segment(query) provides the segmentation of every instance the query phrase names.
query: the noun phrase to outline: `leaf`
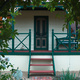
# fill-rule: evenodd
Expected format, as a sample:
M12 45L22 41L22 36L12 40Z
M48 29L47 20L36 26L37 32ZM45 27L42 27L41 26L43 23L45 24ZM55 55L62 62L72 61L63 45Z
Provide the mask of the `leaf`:
M75 22L73 21L68 22L70 23L70 25Z
M8 69L10 65L8 65L7 67Z
M4 49L2 50L3 52L8 54L7 49ZM5 46L4 45L4 47L5 47Z
M53 8L53 10L54 12L56 8Z
M65 26L64 28L63 26L62 31L64 31Z
M33 11L35 7L33 5L32 9Z
M10 66L13 67L13 65Z
M8 63L9 62L6 62L6 66Z
M2 57L5 57L5 55L1 54Z

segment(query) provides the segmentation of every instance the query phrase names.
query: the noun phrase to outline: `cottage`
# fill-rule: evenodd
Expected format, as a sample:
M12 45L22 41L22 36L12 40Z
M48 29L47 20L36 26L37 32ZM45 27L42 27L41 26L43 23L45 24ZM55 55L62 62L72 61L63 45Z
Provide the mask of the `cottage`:
M28 78L30 74L31 73L54 73L52 74L56 75L56 71L62 71L62 70L66 71L68 68L71 71L78 71L80 70L79 66L80 66L79 62L80 58L80 56L78 56L77 55L79 55L79 51L77 52L76 50L78 46L77 38L77 34L76 32L77 28L76 23L75 23L70 26L69 22L68 24L69 24L68 30L66 29L64 29L64 32L62 31L63 25L65 22L65 14L67 14L66 11L63 10L63 6L61 5L59 5L54 12L50 12L48 9L41 6L40 7L36 7L33 11L31 6L30 6L25 10L24 11L23 6L16 6L15 11L15 12L18 11L23 15L18 16L15 18L16 22L16 23L14 26L12 23L12 28L13 30L16 29L18 30L19 35L16 36L15 39L11 39L9 42L9 47L8 49L9 55L6 56L9 56L11 61L14 65L15 68L18 67L23 71L27 71L28 73ZM7 54L5 53L4 53L5 55ZM72 56L75 55L76 55L76 56ZM2 53L1 51L0 53Z

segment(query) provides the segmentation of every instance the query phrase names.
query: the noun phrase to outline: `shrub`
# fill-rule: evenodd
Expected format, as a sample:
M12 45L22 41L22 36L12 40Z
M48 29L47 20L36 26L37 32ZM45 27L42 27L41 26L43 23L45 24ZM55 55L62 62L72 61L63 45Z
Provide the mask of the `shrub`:
M63 74L58 76L57 78L56 76L54 80L80 80L79 75L80 75L80 71L77 78L75 73L70 73L69 69L68 71L67 69L66 74L63 70Z
M4 73L3 71L9 68L9 67L13 67L13 65L9 62L9 58L4 56L5 57L0 56L0 80L10 80L8 79L13 80L12 77L13 76L9 73Z

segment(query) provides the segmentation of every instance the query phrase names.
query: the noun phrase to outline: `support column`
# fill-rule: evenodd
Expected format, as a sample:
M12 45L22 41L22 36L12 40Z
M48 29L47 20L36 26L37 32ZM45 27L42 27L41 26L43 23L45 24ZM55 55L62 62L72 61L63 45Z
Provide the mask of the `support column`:
M14 52L14 39L12 39L12 52ZM12 21L12 31L14 31L14 21ZM14 16L12 16L12 19L14 19Z
M69 52L71 52L71 26L69 22L69 34L68 32L69 38Z
M29 29L29 60L28 71L28 77L29 79L30 72L30 68L31 56L31 29Z
M29 51L31 54L31 29L29 29Z
M52 28L52 57L53 61L52 59L53 63L53 64L54 76L56 76L55 66L54 57L54 30Z

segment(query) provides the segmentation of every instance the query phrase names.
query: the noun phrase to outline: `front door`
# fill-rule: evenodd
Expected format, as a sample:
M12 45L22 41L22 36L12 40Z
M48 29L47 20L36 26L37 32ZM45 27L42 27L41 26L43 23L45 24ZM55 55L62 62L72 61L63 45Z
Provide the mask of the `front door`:
M44 16L46 17L41 16L39 17L34 17L35 20L34 25L35 23L34 27L35 25L34 30L35 28L34 32L34 36L35 34L34 39L35 37L34 42L34 49L37 50L48 50L48 17Z

